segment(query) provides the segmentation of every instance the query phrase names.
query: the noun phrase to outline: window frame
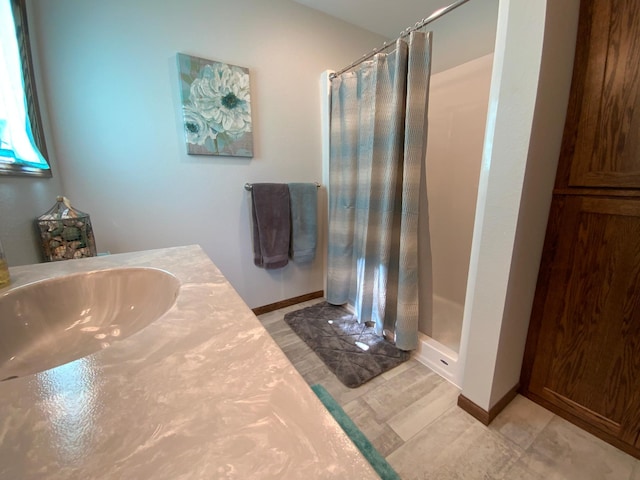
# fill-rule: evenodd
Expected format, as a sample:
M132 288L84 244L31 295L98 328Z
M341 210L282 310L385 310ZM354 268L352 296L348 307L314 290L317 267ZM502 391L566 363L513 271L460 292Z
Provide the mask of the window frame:
M16 164L5 163L0 161L0 175L17 176L31 176L48 178L52 177L51 165L49 161L44 135L42 119L39 107L31 52L27 18L26 4L25 0L11 0L11 6L13 12L19 51L23 76L24 90L27 102L27 112L31 126L33 137L37 147L50 168L44 169Z

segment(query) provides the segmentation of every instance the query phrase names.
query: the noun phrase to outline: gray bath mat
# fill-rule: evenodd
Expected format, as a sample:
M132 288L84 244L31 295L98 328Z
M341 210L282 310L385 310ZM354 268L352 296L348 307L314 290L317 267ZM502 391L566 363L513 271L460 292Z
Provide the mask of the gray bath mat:
M323 302L306 308L285 314L284 320L293 330L319 357L345 386L355 388L386 371L408 360L411 352L401 351L391 343L376 335L372 326L365 323L359 324L347 310L342 307Z

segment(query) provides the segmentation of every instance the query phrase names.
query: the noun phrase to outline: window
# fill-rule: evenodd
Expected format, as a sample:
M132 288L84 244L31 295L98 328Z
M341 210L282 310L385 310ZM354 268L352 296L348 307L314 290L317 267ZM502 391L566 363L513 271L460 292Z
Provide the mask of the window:
M24 0L0 0L0 175L32 175L50 177L51 173L46 157L46 152L35 90L26 19L26 10Z

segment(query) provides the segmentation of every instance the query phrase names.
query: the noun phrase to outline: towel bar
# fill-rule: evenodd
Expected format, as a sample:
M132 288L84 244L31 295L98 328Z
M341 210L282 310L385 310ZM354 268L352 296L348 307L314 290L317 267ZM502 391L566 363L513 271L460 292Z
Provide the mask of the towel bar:
M248 191L251 191L253 187L253 184L249 183L245 183L244 185L244 189ZM320 188L321 185L317 182L315 182L317 188Z

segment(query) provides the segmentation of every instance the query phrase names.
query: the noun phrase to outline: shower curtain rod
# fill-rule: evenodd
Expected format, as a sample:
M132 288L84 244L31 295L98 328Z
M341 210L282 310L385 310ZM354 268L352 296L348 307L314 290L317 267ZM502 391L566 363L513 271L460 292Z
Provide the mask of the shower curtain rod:
M413 31L417 30L434 21L469 1L470 0L459 0L451 4L436 11L429 16L416 23L413 27L409 27L401 32L398 38L398 40L408 35ZM382 46L373 50L369 53L364 55L359 59L342 69L329 75L329 79L332 80L340 75L372 57L378 53L393 45L390 43L384 42Z

